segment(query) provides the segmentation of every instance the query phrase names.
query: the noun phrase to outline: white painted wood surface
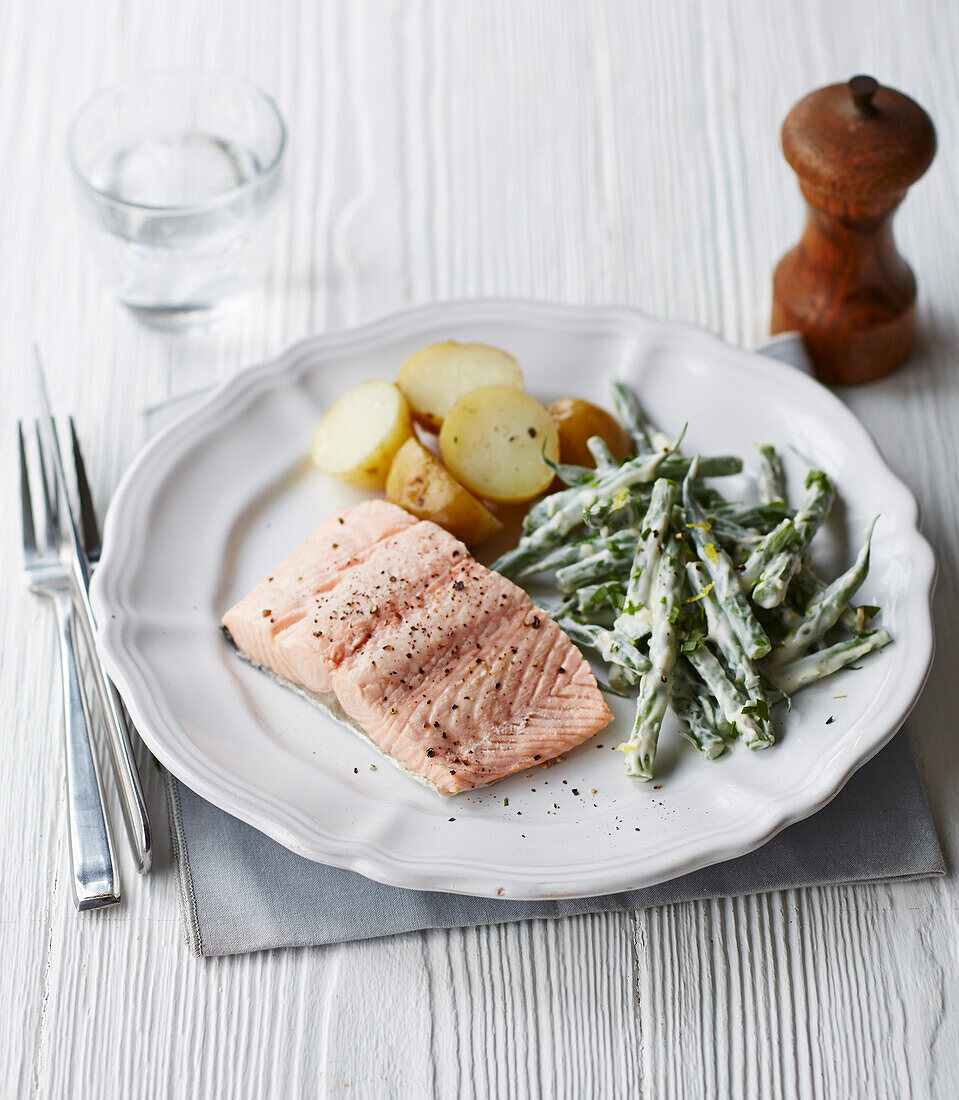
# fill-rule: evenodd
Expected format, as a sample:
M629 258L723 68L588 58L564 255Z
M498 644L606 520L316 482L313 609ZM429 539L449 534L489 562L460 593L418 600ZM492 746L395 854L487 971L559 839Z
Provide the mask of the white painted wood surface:
M34 337L42 340L60 403L78 414L101 506L138 445L137 412L147 403L229 373L306 334L353 324L412 302L482 293L632 303L661 316L692 319L749 346L765 334L771 266L802 224L797 188L778 151L778 124L793 100L812 87L865 70L916 95L938 121L941 155L901 212L898 235L920 276L922 336L914 363L894 379L844 395L922 501L926 529L942 557L937 607L940 657L910 726L949 862L959 849L959 767L955 681L959 626L959 361L959 255L956 248L959 6L939 0L659 0L488 0L450 4L437 0L167 0L162 4L9 0L0 5L0 455L0 577L0 745L0 883L0 1052L4 1095L58 1097L540 1096L955 1097L959 1092L959 891L954 880L890 887L812 890L618 915L404 936L394 940L212 961L190 958L181 942L157 775L148 778L161 843L156 873L139 881L123 852L123 907L78 918L69 895L58 700L51 670L53 629L46 609L18 587L13 420L26 401L19 371ZM264 296L234 330L214 339L171 339L141 329L103 294L81 251L61 145L74 106L103 83L141 70L187 64L245 72L275 93L291 125L289 188L277 242L277 267Z

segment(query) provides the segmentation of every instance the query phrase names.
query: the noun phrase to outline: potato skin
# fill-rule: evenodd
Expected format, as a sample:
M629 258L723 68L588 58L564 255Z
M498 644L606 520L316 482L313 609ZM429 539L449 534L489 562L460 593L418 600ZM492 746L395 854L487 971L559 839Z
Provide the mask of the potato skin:
M476 545L498 532L502 526L498 518L491 512L451 475L437 458L415 438L410 438L399 450L393 460L386 483L386 498L420 519L433 521L469 546Z
M461 343L450 340L422 348L403 363L398 373L397 384L406 397L418 423L432 432L438 432L446 415L460 397L474 388L491 384L509 385L523 391L524 385L522 372L515 358L501 349L478 343Z
M594 467L595 463L586 443L591 436L599 436L605 441L618 461L622 461L631 451L631 442L619 423L604 409L590 402L575 397L565 397L552 402L547 408L559 431L560 461L567 464Z
M449 412L440 431L439 442L443 461L454 477L477 496L503 504L520 503L531 499L545 490L554 476L543 460L543 455L555 462L559 455L558 430L545 408L529 395L513 387L496 385L476 388L463 396Z

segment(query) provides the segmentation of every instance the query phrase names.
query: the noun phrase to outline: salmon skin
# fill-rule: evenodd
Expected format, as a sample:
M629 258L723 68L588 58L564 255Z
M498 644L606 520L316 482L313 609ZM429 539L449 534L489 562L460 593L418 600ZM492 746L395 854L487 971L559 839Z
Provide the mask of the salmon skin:
M370 501L335 512L296 550L222 617L222 627L242 656L346 722L407 773L445 795L474 789L550 760L589 739L612 719L589 665L562 630L515 584L478 563L458 540L430 521L418 521L400 508L382 501Z

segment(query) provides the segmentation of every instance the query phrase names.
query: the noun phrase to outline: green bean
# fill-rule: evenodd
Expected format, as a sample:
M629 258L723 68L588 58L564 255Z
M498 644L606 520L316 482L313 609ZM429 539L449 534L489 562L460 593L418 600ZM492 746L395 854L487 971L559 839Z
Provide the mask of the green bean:
M677 647L674 623L679 611L682 591L682 545L671 539L664 549L660 559L652 592L652 629L649 646L650 669L641 680L635 720L630 739L620 748L626 753L626 774L646 780L651 779L660 728L669 702L673 669L676 662Z
M533 504L527 512L523 520L523 530L525 536L544 524L567 505L575 501L585 485L575 485L565 489L547 494ZM603 475L619 468L618 464L614 463L612 467L605 471L600 471L598 475L596 470L588 470L589 474L595 479L591 484L596 485ZM587 467L579 467L580 470L587 470Z
M528 534L547 521L567 503L573 500L579 492L582 487L572 487L547 494L531 506L523 519L522 527L524 535Z
M587 529L600 531L604 529L611 530L627 527L639 526L646 508L647 494L640 492L623 489L613 497L602 500L593 505L585 511L583 519Z
M802 622L803 615L794 607L785 601L773 609L760 609L760 619L764 624L768 624L772 627L786 633Z
M892 639L887 631L882 629L846 640L778 667L769 672L770 679L786 696L790 696L809 684L829 676L854 662L863 656L890 643Z
M683 499L687 526L698 555L704 563L712 581L716 595L725 608L731 624L749 657L755 660L769 652L771 645L768 638L751 609L741 589L733 564L725 550L720 546L716 546L707 536L708 526L705 521L705 517L695 499L692 487L696 469L695 462L683 484Z
M665 433L657 429L653 428L649 433L651 442L655 450L669 451L674 449L677 442Z
M638 527L632 530L625 528L605 536L597 534L590 538L581 539L564 543L550 550L544 550L540 556L531 561L518 573L516 577L522 577L559 568L585 559L606 548L627 556L631 553L639 532Z
M785 488L785 478L781 460L775 449L769 445L759 446L760 464L758 478L758 491L760 499L763 504L785 503L786 499Z
M737 456L726 455L700 457L696 478L732 476L742 472L743 466L742 459ZM674 457L666 460L659 471L660 476L667 477L678 481L684 478L689 471L692 460L684 457Z
M625 581L629 575L630 559L627 554L613 552L610 548L606 548L588 557L559 569L556 574L556 583L561 592L568 593L573 592L582 586L613 579Z
M727 722L736 728L744 743L751 749L765 748L773 743L771 731L768 727L768 707L764 714L763 706L758 707L738 687L729 680L717 657L705 644L701 644L695 649L685 654L687 659L715 697Z
M735 681L745 692L752 722L743 740L751 748L765 747L774 742L774 735L769 716L769 704L762 687L759 671L744 651L723 606L717 598L713 586L708 584L707 573L701 562L689 562L687 566L687 574L693 593L699 596L699 603L706 615L708 637L718 648Z
M740 578L742 585L750 590L755 587L770 564L778 559L780 555L798 542L799 536L792 519L786 517L770 532L757 543L744 564Z
M754 529L766 534L779 524L783 519L795 517L795 510L780 502L773 502L751 507L734 506L724 513L729 521L745 528Z
M505 554L490 567L506 576L514 575L536 558L541 550L550 549L560 543L567 534L582 523L585 511L596 503L613 498L622 490L631 488L635 485L653 481L666 455L656 454L629 460L613 471L601 477L598 483L592 486L570 490L553 496L565 498L568 492L574 495L564 503L542 524L523 536L515 549Z
M852 597L861 586L868 572L871 538L875 523L875 519L869 530L866 541L858 554L853 566L813 597L806 609L802 621L790 631L769 657L772 665L782 665L796 659L814 643L823 637L837 623Z
M717 699L707 691L701 691L698 697L700 705L706 718L723 738L728 741L734 740L737 735L737 730L727 722ZM694 676L687 660L686 664L690 669L690 677Z
M709 514L705 521L709 529L720 543L732 554L739 558L746 559L762 538L760 532L743 527L731 521L727 517Z
M676 496L676 487L674 483L665 479L658 479L654 485L649 507L643 520L641 534L636 546L630 569L623 610L616 622L617 628L630 637L637 626L633 617L650 607L651 592L665 545L670 535L670 524Z
M621 382L608 382L612 396L617 417L632 439L638 455L645 449L651 452L662 451L674 451L677 442L652 425L644 413L633 390Z
M608 677L608 689L613 693L622 697L635 698L637 679L630 670L620 665L613 664L609 666Z
M576 645L596 648L595 639L601 629L591 624L582 622L574 618L568 617L558 617L554 620Z
M616 581L586 586L578 590L574 595L578 614L585 616L593 615L607 609L619 612L622 608L624 597L624 588L620 582Z
M639 650L632 639L628 638L615 629L603 631L599 636L597 642L597 649L607 664L616 664L640 674L649 671L650 661Z
M596 650L607 664L616 664L636 674L645 673L650 667L650 662L638 649L632 641L613 630L608 630L590 623L583 623L568 617L557 620L558 624L577 645L587 646Z
M583 540L565 544L544 553L541 557L531 560L515 574L517 579L527 577L564 566L592 555L594 551L592 547L592 540Z
M777 558L767 565L753 590L753 598L758 605L767 608L777 606L783 600L791 578L800 566L802 558L812 539L824 522L835 496L835 491L827 475L822 471L811 471L806 480L807 496L792 522L798 537L793 545L779 554Z
M800 606L804 607L827 586L827 582L816 575L808 563L804 562L793 577L790 584L790 592L794 592ZM843 610L838 623L851 634L863 633L868 622L878 610L877 608L848 606Z
M554 619L561 617L572 612L575 607L575 597L568 597L555 606L551 606L541 599L534 601L534 604L542 610L549 616Z
M703 685L692 683L692 676L686 677L679 675L686 662L679 662L675 671L670 699L670 704L680 723L680 733L705 755L711 759L718 757L726 750L726 741L717 727L711 709L703 705L702 696Z
M590 436L586 444L595 462L596 469L602 474L617 468L619 464L606 442L599 436Z
M835 490L828 476L822 470L812 470L807 476L806 481L807 495L800 509L796 514L794 521L805 549L825 520L835 498Z
M642 410L634 391L626 384L617 380L608 380L607 385L613 404L616 417L631 439L638 455L653 453L656 449L653 445L650 434L651 427Z

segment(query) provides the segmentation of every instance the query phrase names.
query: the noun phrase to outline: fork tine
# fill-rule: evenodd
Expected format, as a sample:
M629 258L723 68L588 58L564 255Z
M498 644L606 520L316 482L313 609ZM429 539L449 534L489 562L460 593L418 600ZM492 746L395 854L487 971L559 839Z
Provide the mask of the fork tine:
M80 509L80 521L85 552L90 562L96 562L100 556L101 540L93 500L74 420L71 415L69 422Z
M39 422L36 422L36 434L46 519L46 542L48 550L55 550L58 545L59 535L58 494L55 480L53 494L50 489Z
M18 434L20 474L22 536L24 556L29 557L37 554L37 545L32 501L29 484L29 477L22 421L18 422Z

